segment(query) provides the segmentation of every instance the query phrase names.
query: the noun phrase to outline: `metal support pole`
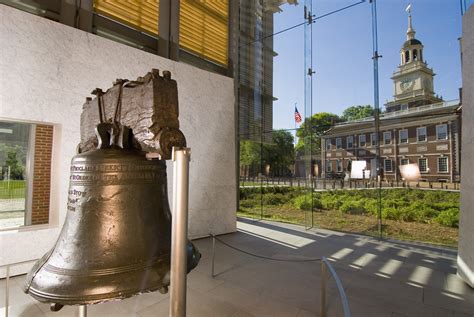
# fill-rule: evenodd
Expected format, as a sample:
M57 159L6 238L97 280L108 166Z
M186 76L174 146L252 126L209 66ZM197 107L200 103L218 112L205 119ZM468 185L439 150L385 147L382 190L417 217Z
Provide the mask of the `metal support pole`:
M215 273L215 237L216 236L212 235L212 255L211 272L211 276L213 279L215 275L214 271Z
M81 317L87 317L87 305L80 305L78 308L78 316Z
M187 237L188 215L189 174L190 148L173 148L173 156L174 166L173 175L174 179L172 225L171 256L170 294L170 316L175 317L182 317L186 316L186 284L187 262Z
M326 317L326 265L324 261L321 261L321 298L320 317Z
M10 265L6 266L6 275L5 294L5 317L8 317L9 315L9 291L10 269Z
M378 53L377 15L376 0L371 0L372 8L372 29L373 51L373 57L374 89L374 119L376 143L376 155L375 162L376 168L375 168L377 180L377 198L378 228L379 238L383 237L382 228L381 195L382 182L382 181L380 172L382 168L380 158L380 121L379 98L379 80L378 61L382 56Z

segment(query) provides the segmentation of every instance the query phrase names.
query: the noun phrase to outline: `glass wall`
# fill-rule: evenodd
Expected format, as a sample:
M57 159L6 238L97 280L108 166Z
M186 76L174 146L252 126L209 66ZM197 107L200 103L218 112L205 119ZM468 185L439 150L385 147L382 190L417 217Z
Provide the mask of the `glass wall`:
M297 140L296 129L302 122L306 114L310 117L310 110L306 113L305 94L305 39L303 35L305 23L304 6L292 4L277 5L262 1L240 1L240 15L238 91L238 113L239 117L238 134L240 150L240 191L239 214L243 216L270 219L305 225L305 210L311 211L311 200L310 179L305 179L305 172L310 169L299 163L295 147ZM296 198L304 209L295 214L293 205ZM297 107L300 123L294 120ZM295 174L296 169L300 170L297 178Z
M239 107L240 181L239 216L295 223L311 228L323 228L387 238L453 246L457 244L459 214L461 117L462 107L459 96L461 81L460 55L461 15L468 3L412 1L410 7L396 2L330 1L308 1L271 6L266 2L241 1L239 51L238 103Z

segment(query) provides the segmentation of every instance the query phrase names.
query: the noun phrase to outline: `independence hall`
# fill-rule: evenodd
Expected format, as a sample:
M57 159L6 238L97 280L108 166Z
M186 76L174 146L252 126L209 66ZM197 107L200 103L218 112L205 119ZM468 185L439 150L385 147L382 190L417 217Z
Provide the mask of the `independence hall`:
M402 180L398 166L413 163L417 164L421 174L421 181L444 182L459 182L461 165L460 159L461 135L461 106L459 101L444 101L434 93L433 70L429 68L423 57L423 44L415 36L410 14L408 25L407 38L400 51L400 64L392 77L394 88L394 100L385 104L386 111L380 115L379 135L380 145L380 165L383 169L383 179L388 180ZM367 161L368 178L376 176L376 141L374 123L374 117L336 124L322 136L321 149L322 177L330 177L347 174L351 167L351 161Z

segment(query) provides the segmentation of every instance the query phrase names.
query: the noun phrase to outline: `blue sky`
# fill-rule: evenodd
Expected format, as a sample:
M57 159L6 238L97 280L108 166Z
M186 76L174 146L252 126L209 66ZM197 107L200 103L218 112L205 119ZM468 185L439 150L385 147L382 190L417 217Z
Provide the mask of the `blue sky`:
M447 100L457 99L461 81L460 50L458 39L461 35L461 18L459 0L377 0L379 52L382 57L379 61L380 105L393 98L393 86L391 76L399 64L400 60L399 51L406 38L407 22L406 6L412 2L413 26L416 32L415 37L423 43L425 59L436 74L434 82L435 92ZM316 21L313 25L312 48L313 68L316 72L313 77L313 112L329 112L341 114L344 109L352 105L365 104L373 104L373 75L371 17L371 6L368 2ZM273 37L275 50L278 54L274 59L273 91L278 100L274 101L274 116L273 123L274 129L294 129L293 115L295 101L301 114L308 116L310 111L304 107L304 37L303 26ZM299 0L300 4L296 6L285 5L281 7L283 12L274 15L274 31L276 32L304 21L303 16L303 0ZM313 13L317 16L357 2L359 0L313 0Z

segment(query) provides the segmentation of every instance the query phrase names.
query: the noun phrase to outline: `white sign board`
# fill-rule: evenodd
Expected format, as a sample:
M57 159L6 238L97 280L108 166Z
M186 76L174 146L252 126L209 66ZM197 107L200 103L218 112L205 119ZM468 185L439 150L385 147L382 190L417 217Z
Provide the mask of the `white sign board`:
M406 181L416 181L420 179L421 177L420 171L418 165L419 164L413 163L409 164L399 166L400 173L402 178Z
M367 163L364 159L363 161L352 161L351 164L351 179L360 179L367 178L365 174L364 176L364 172L366 168ZM371 171L367 171L365 172L369 172Z

